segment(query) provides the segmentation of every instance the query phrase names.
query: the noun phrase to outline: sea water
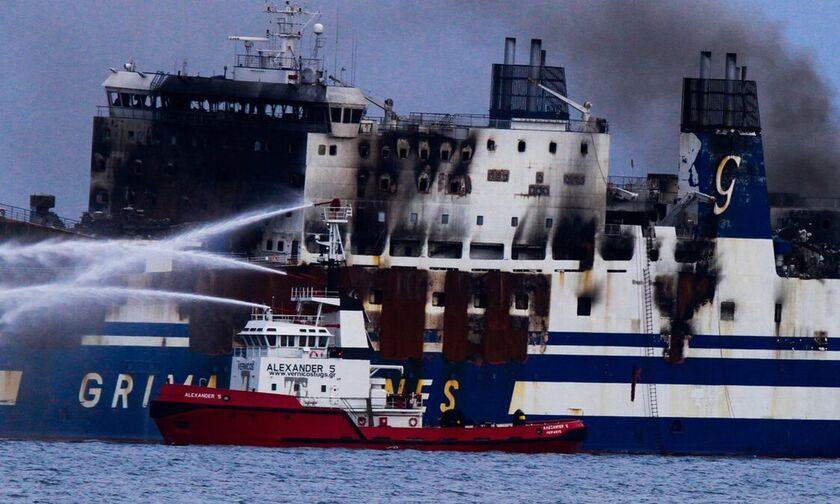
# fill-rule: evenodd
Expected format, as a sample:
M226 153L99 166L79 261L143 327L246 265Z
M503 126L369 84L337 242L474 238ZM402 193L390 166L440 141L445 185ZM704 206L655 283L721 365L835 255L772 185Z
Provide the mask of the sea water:
M247 503L294 502L489 502L639 502L643 503L720 502L840 502L839 460L655 456L651 455L519 455L515 454L325 449L271 449L240 447L167 446L160 444L124 444L97 442L0 441L0 502L132 502Z

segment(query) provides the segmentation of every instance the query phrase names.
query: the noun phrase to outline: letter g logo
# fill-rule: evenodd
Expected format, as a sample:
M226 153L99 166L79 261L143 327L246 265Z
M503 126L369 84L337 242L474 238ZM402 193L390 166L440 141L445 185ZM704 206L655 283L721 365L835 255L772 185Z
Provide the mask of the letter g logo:
M734 189L735 182L735 178L732 179L728 187L724 190L722 187L722 176L725 167L730 160L734 161L736 168L740 167L741 157L739 156L730 155L722 159L717 168L715 179L715 187L718 194L726 197L725 203L721 206L715 201L714 214L719 215L726 211L731 202L731 196Z

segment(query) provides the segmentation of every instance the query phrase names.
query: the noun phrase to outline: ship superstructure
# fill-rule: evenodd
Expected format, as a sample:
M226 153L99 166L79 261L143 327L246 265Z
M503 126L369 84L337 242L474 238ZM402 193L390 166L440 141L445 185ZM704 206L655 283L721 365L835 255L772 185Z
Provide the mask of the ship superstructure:
M711 54L702 53L699 78L684 79L678 175L652 174L642 181L609 178L609 124L567 96L565 69L548 65L539 39L531 40L527 64L516 64L516 40L506 39L503 63L492 66L489 114L398 114L390 100L381 100L328 74L320 58L322 28L313 15L291 4L266 10L273 23L265 37L231 36L243 49L230 72L211 77L141 72L132 64L104 81L109 103L94 120L90 207L84 223L101 234L165 234L171 229L261 206L300 200L352 207L343 236L340 283L364 308L366 329L381 364L403 366L404 375L386 381L387 390L422 393L428 424L454 409L477 421L501 421L518 409L536 418L581 417L590 429L584 449L697 453L840 455L838 377L833 339L840 328L835 306L838 286L830 267L801 268L803 243L773 232L770 218L756 85L728 53L724 78L711 78ZM214 247L288 270L295 279L217 273L170 274L198 291L254 300L289 299L293 283L323 286L327 275L318 263L335 255L322 229L324 205L273 218ZM230 350L231 332L242 318L194 310L169 314L168 329L191 337L182 343L193 359ZM811 262L833 257L822 247L807 248ZM120 373L142 382L155 366ZM145 314L143 331L160 331L159 320ZM231 356L212 362L219 376L226 375ZM124 309L118 330L136 331ZM155 361L165 368L170 349L159 348ZM114 403L126 386L115 376Z

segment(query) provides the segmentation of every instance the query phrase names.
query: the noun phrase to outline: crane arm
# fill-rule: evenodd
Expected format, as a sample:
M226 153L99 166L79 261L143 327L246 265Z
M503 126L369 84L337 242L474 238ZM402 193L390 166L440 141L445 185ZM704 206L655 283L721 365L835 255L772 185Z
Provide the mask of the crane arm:
M533 79L528 79L530 83L538 87L569 105L582 113L587 119L590 113L591 103L587 101L582 105L578 103Z

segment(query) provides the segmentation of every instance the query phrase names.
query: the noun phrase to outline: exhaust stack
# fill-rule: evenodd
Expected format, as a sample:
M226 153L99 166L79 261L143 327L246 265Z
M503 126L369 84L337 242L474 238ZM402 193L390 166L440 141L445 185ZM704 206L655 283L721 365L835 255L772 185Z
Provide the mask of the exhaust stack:
M516 38L510 37L505 38L504 55L504 65L511 65L515 64Z

